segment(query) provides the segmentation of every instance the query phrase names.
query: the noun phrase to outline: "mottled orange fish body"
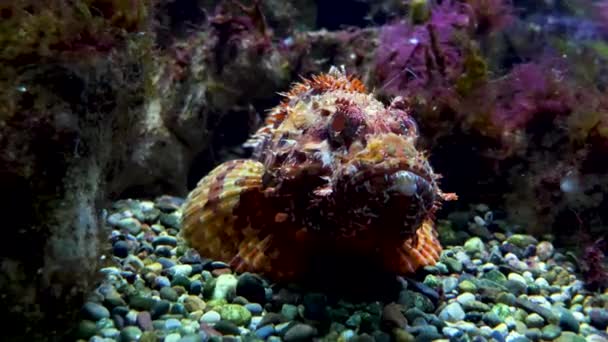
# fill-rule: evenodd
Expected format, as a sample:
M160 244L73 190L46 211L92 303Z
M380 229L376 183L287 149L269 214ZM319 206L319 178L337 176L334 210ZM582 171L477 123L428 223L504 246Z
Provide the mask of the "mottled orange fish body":
M441 201L455 199L455 194L443 194L437 184L439 176L433 172L425 154L416 149L417 127L403 101L398 97L387 107L373 97L359 80L333 67L329 73L316 76L294 85L280 105L273 109L262 126L245 145L253 149L251 159L234 160L221 164L201 180L185 201L182 232L187 242L203 256L228 262L239 272L247 271L265 274L273 279L293 279L309 271L313 253L324 253L367 256L377 259L383 269L400 274L411 273L422 267L435 264L441 252L433 220Z

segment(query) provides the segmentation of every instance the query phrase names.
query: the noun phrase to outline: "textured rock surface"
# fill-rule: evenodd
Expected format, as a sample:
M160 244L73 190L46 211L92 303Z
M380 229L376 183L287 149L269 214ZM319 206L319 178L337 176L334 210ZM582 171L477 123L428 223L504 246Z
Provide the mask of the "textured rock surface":
M106 243L101 208L112 198L168 193L185 195L190 177L195 181L226 156L221 148L239 143L246 138L260 111L299 74L322 70L323 50L348 43L339 33L318 34L299 33L289 39L296 44L284 46L276 42L259 50L257 32L238 35L228 44L218 41L218 26L211 24L213 10L207 18L196 8L185 15L167 1L154 16L160 27L147 22L143 12L126 13L119 9L115 16L124 20L113 23L128 28L115 33L105 21L104 13L93 13L87 21L79 21L69 6L64 13L46 12L37 6L31 7L24 26L24 42L15 41L13 36L0 36L0 46L11 46L0 54L4 67L0 72L0 190L3 195L0 204L6 246L1 250L0 303L11 315L6 334L12 338L54 339L65 330L61 322L71 322L85 300L84 296L97 279L96 271L102 263L101 256L111 248ZM277 27L275 34L285 36L292 33L290 20L296 8L304 14L295 26L305 29L314 24L314 7L306 9L289 2L267 13L269 24ZM5 13L10 16L1 24L19 28L24 2ZM126 253L129 247L117 245L113 253ZM197 33L185 28L192 24L201 25ZM52 27L62 34L45 35ZM85 31L89 41L74 41L83 37ZM311 49L318 53L307 55Z

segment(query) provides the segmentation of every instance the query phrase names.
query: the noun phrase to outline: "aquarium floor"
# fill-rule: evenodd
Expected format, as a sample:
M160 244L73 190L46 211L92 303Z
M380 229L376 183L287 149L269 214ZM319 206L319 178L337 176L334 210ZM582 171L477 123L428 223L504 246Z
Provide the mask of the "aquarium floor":
M492 220L491 210L483 205L473 206L470 211L448 216L457 219L439 222L440 237L445 247L441 260L436 266L428 267L414 278L393 277L388 279L375 278L362 270L343 285L345 291L323 290L323 286L310 288L294 284L276 285L254 274L234 274L225 263L206 259L184 245L179 233L181 198L163 196L153 201L139 200L122 200L114 203L106 219L112 230L109 238L112 245L102 269L103 280L82 308L82 318L76 329L77 339L84 341L287 341L550 341L608 341L608 292L591 292L585 289L573 260L549 242L523 234L515 234L504 221ZM358 296L347 290L368 288Z

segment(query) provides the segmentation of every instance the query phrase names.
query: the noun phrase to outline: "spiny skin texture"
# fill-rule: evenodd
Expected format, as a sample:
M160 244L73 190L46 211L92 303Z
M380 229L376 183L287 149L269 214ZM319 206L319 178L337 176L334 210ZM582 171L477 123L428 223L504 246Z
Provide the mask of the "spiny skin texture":
M204 256L229 262L238 272L260 272L276 280L293 280L311 271L311 260L318 256L363 257L374 261L384 270L401 274L413 272L420 267L435 264L441 251L433 223L434 215L442 200L456 199L455 195L442 193L437 184L438 175L433 173L425 155L416 149L417 128L402 100L398 97L387 107L368 94L362 82L333 67L329 72L294 85L281 104L270 113L265 123L245 145L254 149L252 159L229 161L219 166L201 180L184 205L183 234L187 241Z

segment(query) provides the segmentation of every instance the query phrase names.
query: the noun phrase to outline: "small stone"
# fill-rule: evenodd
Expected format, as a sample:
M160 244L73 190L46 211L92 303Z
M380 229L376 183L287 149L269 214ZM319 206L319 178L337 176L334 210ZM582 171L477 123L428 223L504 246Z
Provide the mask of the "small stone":
M182 337L177 341L179 342L203 342L205 341L201 335L200 334L190 333Z
M275 333L275 329L274 325L270 324L262 327L261 327L255 331L255 335L259 338L264 339L268 338L269 336Z
M559 342L585 342L587 341L584 337L580 336L573 332L569 331L565 331L560 335L561 336L554 341Z
M553 324L549 324L542 329L542 338L546 340L553 340L557 338L561 335L561 329L557 326Z
M444 327L442 330L443 334L445 335L452 340L452 339L456 339L462 337L464 333L464 332L456 328L452 327Z
M384 323L389 325L390 327L405 328L408 322L401 310L401 305L394 303L392 303L385 306L382 312L382 316L381 318Z
M588 314L590 319L590 324L595 327L601 330L607 329L608 327L608 310L606 309L594 308L590 310Z
M459 289L463 292L471 292L473 293L477 291L477 286L471 281L467 280L463 280L458 286Z
M471 293L464 293L460 295L455 299L461 304L465 304L476 300L475 295Z
M500 323L493 328L494 331L499 333L502 336L506 336L508 333L509 329L506 323Z
M120 220L116 224L119 228L127 230L130 234L135 235L137 235L140 231L141 233L141 223L135 218L131 217L127 217Z
M164 195L157 198L156 198L154 203L156 207L157 208L164 212L170 212L178 210L180 208L184 201L182 198L172 196Z
M515 273L509 273L507 279L510 280L520 283L525 286L526 285L526 281L524 277L519 274Z
M205 310L206 304L202 299L197 296L192 295L188 295L184 300L184 306L188 312L201 311Z
M283 304L283 305L281 309L281 314L288 320L293 320L297 317L298 313L298 309L295 305L289 304Z
M160 257L168 258L172 256L173 252L172 251L172 247L168 246L160 245L154 249L154 254L155 254Z
M171 330L175 330L181 328L182 325L180 321L174 318L170 318L165 321L165 329L170 331Z
M190 283L189 292L189 293L193 295L197 295L201 294L203 286L202 282L199 280L195 280Z
M152 320L151 317L150 313L146 311L141 311L137 316L137 325L140 327L142 331L149 331L153 330Z
M112 249L113 253L116 257L123 258L127 257L129 254L129 243L126 241L122 240L118 240L113 244Z
M181 287L185 289L189 288L191 283L190 279L186 276L181 275L178 275L174 276L171 282L171 286L176 287Z
M525 322L528 327L533 328L541 328L545 325L545 321L541 316L536 313L531 313L525 318Z
M481 312L485 312L491 310L490 306L480 301L474 300L469 302L462 304L463 309L468 312L470 311Z
M209 324L214 324L220 321L221 320L221 316L220 315L217 311L211 310L202 315L201 320L201 321L206 323Z
M475 237L468 239L465 243L463 247L465 251L466 252L471 255L476 255L485 251L485 246L482 240L478 237Z
M491 271L485 273L481 278L484 279L489 280L501 285L505 283L507 279L504 274L497 270L489 270Z
M447 266L449 271L455 273L461 273L463 269L463 263L458 260L454 258L448 257L442 258L442 262Z
M156 319L165 314L169 312L170 308L170 304L171 303L166 300L159 300L161 301L156 301L150 310L150 313L153 319Z
M407 308L415 307L425 312L431 312L435 309L434 305L430 299L423 295L419 293L413 291L407 290L403 290L399 295L398 304L400 304Z
M540 260L545 261L552 257L554 252L554 248L552 243L547 241L542 241L537 245L536 249L536 253Z
M458 279L450 276L443 279L442 285L444 293L449 293L456 289L456 288L458 285Z
M465 313L460 304L456 302L452 302L442 309L439 314L439 318L445 321L451 322L455 322L463 320L465 316Z
M192 272L192 265L185 264L183 265L176 265L168 269L168 273L173 277L180 276L189 277Z
M178 333L172 333L170 334L169 334L165 337L163 342L179 342L180 338L181 340L181 335Z
M153 288L158 289L162 289L163 287L167 287L171 286L171 282L170 281L167 277L163 276L158 276L154 278L153 284Z
M213 290L212 299L221 299L228 300L233 298L236 294L236 289L238 281L234 275L230 274L223 274L216 278L215 285Z
M161 213L160 217L160 221L163 225L177 229L180 229L181 215L182 214L177 211L175 211L171 213Z
M561 309L561 312L559 321L559 325L562 330L566 331L570 331L576 333L578 333L580 328L579 322L578 322L570 311L566 309Z
M328 312L327 309L327 298L324 294L318 293L307 293L302 300L302 304L304 305L304 309L303 316L307 319L321 321L327 319Z
M263 311L263 307L258 303L249 303L245 304L245 306L252 314L253 315L258 315L262 314Z
M504 284L504 285L511 294L518 295L525 294L527 291L528 287L526 284L516 280L514 280L508 279Z
M113 339L117 338L120 334L120 332L118 329L114 328L104 328L99 331L99 335L103 336L105 338Z
M137 341L141 338L142 332L138 327L134 326L126 326L120 333L120 337L121 341Z
M352 342L374 341L374 340L371 336L369 340L363 340L360 336L359 338L355 338L356 334L354 330L348 329L346 329L340 333L340 340L338 341L354 341Z
M436 289L440 286L440 280L434 275L430 274L426 276L423 282L425 285L431 288Z
M266 301L266 296L264 282L259 276L249 273L244 273L239 276L236 287L236 295L246 297L249 301L264 304Z
M393 332L394 336L394 340L397 342L412 342L416 341L416 338L410 333L403 329L394 329Z
M177 240L175 237L166 235L164 236L159 236L155 237L152 241L152 245L155 247L161 245L165 245L174 247L177 246Z
M529 235L521 234L514 234L507 238L507 242L511 243L518 247L523 248L527 247L529 245L535 245L539 242L535 238Z
M77 331L77 336L80 338L88 340L91 336L95 335L96 331L97 331L97 327L95 323L89 320L83 320L79 323Z
M311 340L317 333L316 328L306 324L299 323L295 324L286 331L284 337L283 335L283 340L288 342L291 341L304 341Z
M175 289L171 287L164 287L160 289L160 297L171 302L176 302L179 296Z
M224 320L229 321L239 326L244 326L248 325L250 321L252 316L250 312L244 307L240 305L234 304L227 304L221 307L220 307L218 311L223 321Z
M221 320L214 325L214 329L215 329L221 333L227 335L240 335L240 331L239 327L235 324L233 322L224 320Z
M109 318L110 314L109 310L102 305L97 303L91 302L86 302L83 306L82 312L85 317L95 321L101 320L103 318Z

